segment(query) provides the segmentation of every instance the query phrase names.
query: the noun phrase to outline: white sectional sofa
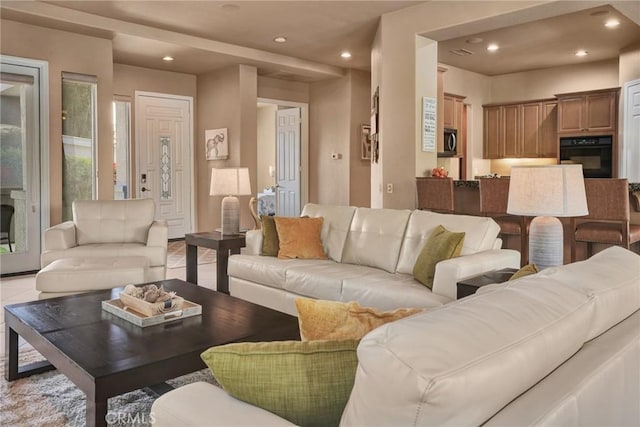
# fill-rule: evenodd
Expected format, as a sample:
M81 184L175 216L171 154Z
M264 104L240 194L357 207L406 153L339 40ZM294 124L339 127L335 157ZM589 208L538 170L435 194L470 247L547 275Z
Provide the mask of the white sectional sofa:
M502 241L497 238L500 228L491 218L443 214L418 210L377 209L306 204L301 215L324 218L321 236L328 260L281 259L260 255L262 235L259 230L247 232L247 246L244 254L230 256L228 268L230 293L234 296L290 314L296 315L294 299L301 296L338 301L358 301L361 305L387 310L405 307L437 307L456 299L456 283L461 279L497 269L509 267L519 268L520 255L517 251L500 249ZM451 231L466 232L461 256L438 263L432 291L414 279L412 273L416 258L434 229L440 225Z
M640 256L620 247L612 247L583 262L548 269L440 307L382 326L364 337L357 348L358 365L354 386L342 417L340 426L434 426L438 425L485 426L636 426L640 425ZM220 388L206 383L195 383L174 390L157 399L152 408L156 427L181 426L208 426L293 425L271 413L233 398Z

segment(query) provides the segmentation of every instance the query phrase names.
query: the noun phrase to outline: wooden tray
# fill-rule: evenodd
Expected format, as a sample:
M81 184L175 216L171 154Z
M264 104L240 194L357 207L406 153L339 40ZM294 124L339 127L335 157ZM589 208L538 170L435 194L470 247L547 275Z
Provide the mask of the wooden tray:
M201 305L185 300L184 301L181 309L153 316L149 316L124 306L120 299L112 299L114 300L102 301L102 309L116 316L126 320L140 327L144 327L161 324L197 315L201 315L202 311Z

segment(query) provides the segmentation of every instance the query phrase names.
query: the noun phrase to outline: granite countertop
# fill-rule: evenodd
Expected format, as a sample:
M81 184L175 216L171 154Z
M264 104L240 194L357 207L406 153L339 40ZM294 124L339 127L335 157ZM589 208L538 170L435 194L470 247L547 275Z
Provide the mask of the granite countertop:
M454 187L460 187L477 188L479 185L479 181L477 180L454 180ZM640 183L629 183L629 191L632 192L640 192Z

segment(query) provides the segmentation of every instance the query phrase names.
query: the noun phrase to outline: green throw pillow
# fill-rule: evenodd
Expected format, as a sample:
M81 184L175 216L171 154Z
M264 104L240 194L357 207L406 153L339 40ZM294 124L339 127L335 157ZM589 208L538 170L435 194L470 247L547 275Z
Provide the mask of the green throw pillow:
M436 265L440 261L459 256L463 246L465 236L465 232L451 232L441 225L439 225L427 240L414 265L413 274L414 278L430 289L432 288Z
M263 215L261 217L261 225L263 238L262 242L261 255L266 256L277 256L279 251L279 240L277 231L275 223L275 217L271 216Z
M539 269L538 271L537 265L532 263L527 265L523 267L513 274L509 280L509 281L518 279L518 278L526 276L533 274L538 273Z
M260 343L237 343L213 347L203 352L201 356L223 389L234 397L269 411L300 426L338 426L341 416L353 387L357 363L356 349L358 344L357 340L338 341L279 341Z

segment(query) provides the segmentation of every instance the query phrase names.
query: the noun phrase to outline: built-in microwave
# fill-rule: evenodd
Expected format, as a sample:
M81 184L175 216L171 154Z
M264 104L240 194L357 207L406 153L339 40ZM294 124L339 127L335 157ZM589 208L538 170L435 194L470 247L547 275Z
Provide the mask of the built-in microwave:
M442 152L438 152L438 157L452 157L457 155L457 129L444 128L444 148Z

